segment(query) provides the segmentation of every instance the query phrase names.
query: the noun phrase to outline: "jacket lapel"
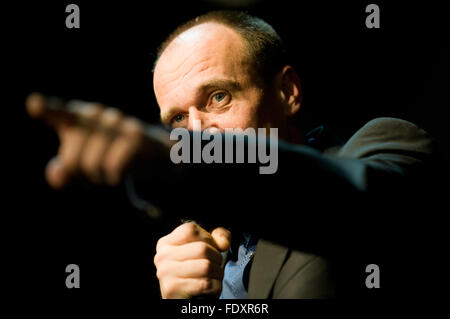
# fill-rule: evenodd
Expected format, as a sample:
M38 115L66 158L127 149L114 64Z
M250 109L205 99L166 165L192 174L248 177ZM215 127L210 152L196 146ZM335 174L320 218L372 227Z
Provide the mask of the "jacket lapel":
M288 248L260 239L258 242L250 273L248 296L249 299L265 299L269 297L272 288L288 252Z

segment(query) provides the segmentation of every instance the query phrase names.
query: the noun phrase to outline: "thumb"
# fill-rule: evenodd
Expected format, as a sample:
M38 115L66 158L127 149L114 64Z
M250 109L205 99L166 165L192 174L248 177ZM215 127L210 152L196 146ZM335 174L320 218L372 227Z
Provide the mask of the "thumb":
M217 246L220 251L225 251L229 249L231 244L231 232L226 229L222 227L217 227L219 228L215 228L211 233L211 236L214 240Z

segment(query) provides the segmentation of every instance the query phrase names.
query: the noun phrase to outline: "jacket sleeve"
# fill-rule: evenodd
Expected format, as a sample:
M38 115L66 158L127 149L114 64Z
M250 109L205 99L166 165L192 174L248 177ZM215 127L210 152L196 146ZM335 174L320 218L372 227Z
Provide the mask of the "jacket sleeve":
M305 251L329 253L338 246L354 242L355 236L368 239L367 234L392 223L392 215L386 211L395 209L409 191L422 185L420 177L427 176L426 170L432 161L433 149L432 139L425 131L406 121L390 118L379 118L369 122L351 137L336 153L322 153L308 146L279 142L278 153L278 170L272 175L258 175L258 164L179 164L181 174L165 177L156 184L140 183L140 194L168 214L199 221L204 224L214 226L224 226L253 233L260 237Z

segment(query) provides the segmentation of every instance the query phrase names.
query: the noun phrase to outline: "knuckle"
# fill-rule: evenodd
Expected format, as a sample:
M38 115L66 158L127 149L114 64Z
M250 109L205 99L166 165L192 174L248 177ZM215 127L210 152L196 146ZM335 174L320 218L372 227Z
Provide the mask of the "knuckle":
M168 267L167 263L159 262L157 268L156 275L158 279L162 279L166 277L169 272L168 271Z
M161 280L165 277L164 276L160 267L158 267L156 273L156 277L160 280Z
M113 126L118 125L123 118L123 114L120 110L116 108L109 107L105 109L104 109L100 117L100 123L105 126Z
M205 279L203 279L199 280L198 286L198 290L203 291L208 291L212 289L213 284L211 279L207 278Z
M73 101L69 101L67 105L68 109L76 113L84 118L91 119L96 119L102 112L104 108L103 104L97 103L87 102L76 100L71 100Z
M160 254L155 254L154 258L153 259L154 264L158 269L158 266L161 260L161 258Z
M163 244L162 238L158 239L158 240L155 247L156 252L157 254L160 250Z
M144 126L142 122L137 119L133 117L125 117L127 118L123 118L122 126L122 130L124 134L125 134L129 137L135 140L140 140L143 136Z
M200 262L199 269L202 274L207 275L211 273L212 267L212 262L208 259L203 259L198 262Z
M180 226L180 231L181 229L182 234L186 236L186 238L195 237L196 237L199 235L199 231L198 227L195 223L191 222L189 222Z
M195 245L196 255L200 257L207 257L209 249L208 245L206 243L202 242L196 242Z
M211 278L203 278L198 281L198 285L197 289L202 292L206 293L210 293L219 290L217 289L221 289L220 287L220 283L217 281Z
M158 253L163 246L165 245L166 237L166 236L159 238L156 244L156 252Z
M169 297L173 295L177 290L177 284L175 280L174 280L168 279L170 280L164 280L161 282L160 283L161 289L166 297Z
M156 265L169 258L170 256L169 248L166 246L163 247L161 247L157 253L156 253L154 257L154 261L155 265Z

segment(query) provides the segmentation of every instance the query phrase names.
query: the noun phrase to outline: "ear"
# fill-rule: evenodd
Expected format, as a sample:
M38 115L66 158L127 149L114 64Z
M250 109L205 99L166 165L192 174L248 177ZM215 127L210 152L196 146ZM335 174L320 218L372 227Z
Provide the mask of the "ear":
M285 106L285 116L291 116L298 112L301 106L302 94L301 87L301 83L299 78L295 70L291 66L287 65L288 66L284 66L277 76L277 84L281 99L282 99Z

